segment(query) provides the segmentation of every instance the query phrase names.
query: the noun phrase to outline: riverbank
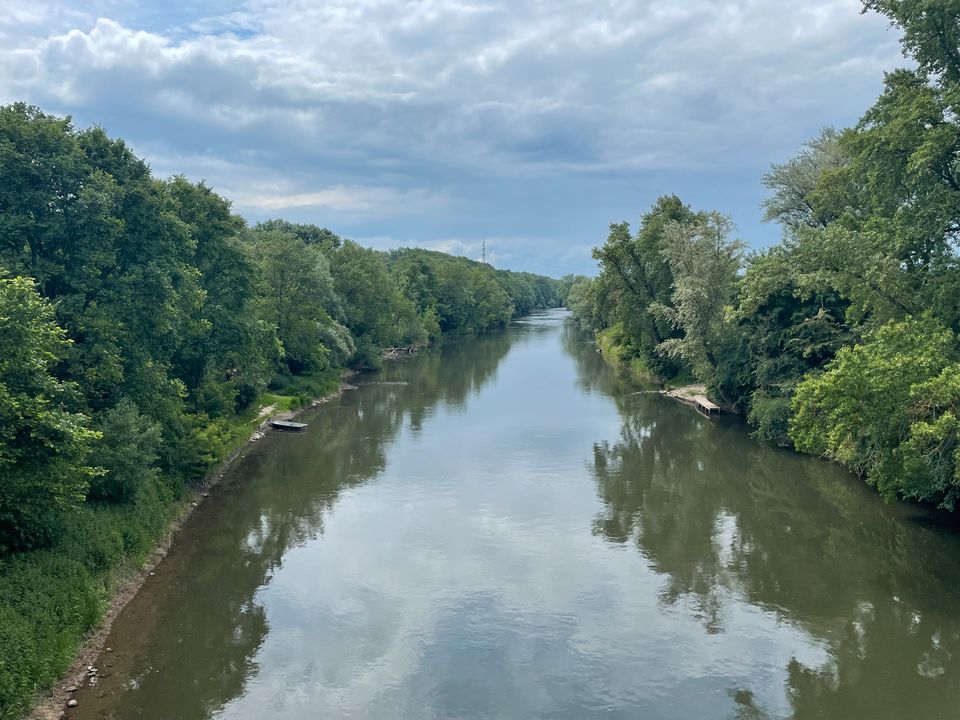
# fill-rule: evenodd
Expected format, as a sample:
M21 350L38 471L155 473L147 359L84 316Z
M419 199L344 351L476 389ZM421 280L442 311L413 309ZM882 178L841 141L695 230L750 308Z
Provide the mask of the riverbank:
M447 717L453 707L463 716L683 717L724 720L737 715L788 717L796 707L821 717L881 720L948 716L955 701L960 594L956 560L960 539L921 508L884 503L847 472L814 458L765 447L729 418L714 423L628 380L597 353L591 339L559 317L540 317L491 336L461 338L360 382L361 388L305 417L311 427L305 435L272 437L237 463L181 533L166 559L113 625L96 686L81 689L68 719L157 718L298 720L310 717ZM866 652L850 652L850 637L863 625ZM624 657L637 659L624 685ZM896 670L878 678L877 666Z
M357 387L347 382L356 372L346 370L340 374L340 382L337 389L294 407L298 399L294 396L267 395L270 405L259 404L254 421L259 421L254 431L243 438L225 459L207 473L202 481L183 498L175 503L172 516L161 536L143 561L137 562L137 558L125 558L102 579L107 599L104 604L101 617L82 639L68 668L52 686L37 693L25 717L31 720L57 720L65 715L74 692L99 674L100 670L93 665L102 652L111 649L104 646L114 621L123 609L136 595L159 563L167 554L179 531L204 499L209 497L209 490L221 482L225 471L249 446L262 440L270 430L270 420L291 420L307 410L327 402Z

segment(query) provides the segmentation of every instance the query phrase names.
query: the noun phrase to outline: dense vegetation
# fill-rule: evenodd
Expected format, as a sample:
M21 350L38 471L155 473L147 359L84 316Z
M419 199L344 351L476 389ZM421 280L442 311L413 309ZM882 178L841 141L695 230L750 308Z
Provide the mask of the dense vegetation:
M763 180L771 192L765 203L766 219L782 225L783 241L762 252L747 254L726 216L691 209L675 196L662 197L644 216L636 233L625 223L612 225L606 242L593 253L601 269L596 279L579 278L569 292L568 305L581 320L595 326L605 352L663 379L692 377L708 385L714 396L745 413L760 438L842 462L886 495L956 508L960 492L960 247L960 1L872 0L863 9L881 12L903 31L903 47L916 66L887 74L883 93L856 126L843 131L825 130L794 158L773 167Z
M388 347L422 345L442 333L482 333L530 310L563 304L561 282L422 250L375 252L319 227L274 220L249 228L211 188L179 177L160 181L125 145L97 128L82 130L28 105L0 107L0 631L0 717L17 716L33 694L64 670L84 631L98 618L111 583L122 564L142 560L168 524L186 490L254 430L260 402L290 407L336 387L342 367L375 368Z

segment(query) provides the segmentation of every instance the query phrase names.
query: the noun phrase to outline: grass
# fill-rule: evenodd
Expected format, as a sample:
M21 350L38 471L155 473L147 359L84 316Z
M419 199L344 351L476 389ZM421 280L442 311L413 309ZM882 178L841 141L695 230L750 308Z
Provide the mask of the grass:
M220 435L220 449L213 464L224 461L247 440L267 416L261 416L261 409L272 406L275 408L268 416L299 409L308 405L316 398L325 396L337 390L339 386L342 371L338 368L328 368L317 372L296 376L279 376L272 381L268 389L259 396L250 406L240 413L231 417L218 420L223 425Z
M596 335L597 344L602 354L610 363L622 368L632 377L645 384L662 384L662 378L649 368L642 358L633 356L633 352L623 332L623 328L619 323L611 327L600 330Z
M64 516L57 541L50 548L20 553L0 559L0 718L6 720L20 717L28 708L36 692L50 686L69 666L86 632L101 619L110 597L126 576L142 564L173 519L180 511L185 499L176 500L161 480L142 487L133 502L122 506L87 503Z

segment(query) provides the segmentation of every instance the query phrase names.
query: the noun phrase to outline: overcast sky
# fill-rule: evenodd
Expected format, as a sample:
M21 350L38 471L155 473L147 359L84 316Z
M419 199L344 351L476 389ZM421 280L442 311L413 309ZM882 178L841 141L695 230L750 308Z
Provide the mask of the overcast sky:
M161 178L178 173L208 182L251 222L275 216L325 226L379 249L412 244L477 257L486 239L488 258L501 267L553 274L594 271L589 249L604 240L609 222L638 219L660 194L675 193L696 207L730 213L743 239L757 247L776 241L778 228L760 223L761 176L772 162L785 160L824 125L845 126L854 123L880 92L884 71L903 64L896 31L877 15L861 15L859 0L262 0L181 0L177 2L4 0L0 21L0 103L23 99L55 114L71 114L79 127L96 124L127 141Z

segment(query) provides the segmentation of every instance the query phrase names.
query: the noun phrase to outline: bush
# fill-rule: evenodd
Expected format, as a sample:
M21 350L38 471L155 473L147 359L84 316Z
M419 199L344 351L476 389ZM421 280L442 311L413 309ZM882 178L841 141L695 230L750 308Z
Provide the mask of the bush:
M791 446L789 435L789 422L792 415L791 404L791 397L782 397L772 396L762 391L757 391L752 394L751 406L748 416L749 423L755 427L753 435L758 439L776 444L783 447Z
M172 495L160 480L154 479L139 488L133 502L123 505L85 504L63 518L56 545L48 549L17 554L0 561L0 719L19 717L38 689L48 686L68 667L85 632L99 620L113 573L126 562L139 562L145 557L167 526L172 514Z
M799 450L828 457L858 473L888 498L901 497L934 503L951 511L960 501L960 481L956 453L958 429L955 420L960 412L960 383L956 382L958 349L955 335L929 316L885 324L867 336L862 344L841 349L823 374L808 376L797 387L792 406L795 414L790 423L790 436Z
M157 449L161 441L161 428L140 413L135 403L128 398L124 398L113 408L103 413L98 428L103 435L96 448L96 459L105 472L91 480L88 499L117 502L129 502L134 498L139 487L151 481L156 475Z
M46 550L22 554L4 562L0 568L0 718L15 718L27 706L36 690L49 685L67 668L83 634L99 617L101 606L101 593L92 575L75 559Z

